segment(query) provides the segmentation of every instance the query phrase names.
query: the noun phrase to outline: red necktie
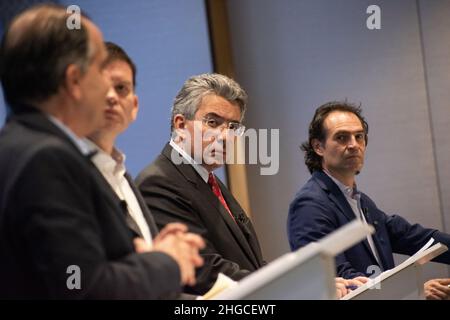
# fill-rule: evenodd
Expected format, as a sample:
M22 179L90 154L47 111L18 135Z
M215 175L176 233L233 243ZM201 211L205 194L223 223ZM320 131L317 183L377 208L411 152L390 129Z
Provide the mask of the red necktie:
M235 219L230 210L222 194L219 186L217 182L217 181L212 173L209 173L208 179L208 183L212 189L213 192L217 197L233 219L234 221Z

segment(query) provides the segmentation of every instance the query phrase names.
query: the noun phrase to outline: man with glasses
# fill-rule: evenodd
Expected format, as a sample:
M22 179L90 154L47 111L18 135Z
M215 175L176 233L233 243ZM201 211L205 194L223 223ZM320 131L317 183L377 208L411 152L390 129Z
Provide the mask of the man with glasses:
M172 109L171 124L172 138L155 161L140 173L137 179L138 186L160 229L171 222L181 222L189 226L189 231L200 235L205 239L206 248L200 252L204 260L204 266L197 270L197 285L184 288L187 293L202 294L211 288L220 272L237 281L264 264L259 243L252 224L239 204L222 182L212 172L223 165L237 135L241 135L246 128L241 124L246 108L247 96L244 90L233 80L218 74L202 74L188 79L176 97Z
M197 233L203 237L206 243L205 249L200 252L204 262L204 267L197 269L197 282L195 286L185 287L185 293L204 294L214 284L220 272L235 280L239 280L265 264L257 237L251 222L236 200L220 180L212 172L224 164L224 160L233 159L232 153L236 136L243 135L245 128L241 123L246 109L247 93L234 81L220 74L202 74L188 79L176 97L173 105L171 124L172 138L157 159L138 176L137 183L141 192L157 223L160 228L171 222L182 222L188 226L190 232ZM346 280L342 278L336 278L336 293L338 298L349 292L348 287L362 285L361 279Z

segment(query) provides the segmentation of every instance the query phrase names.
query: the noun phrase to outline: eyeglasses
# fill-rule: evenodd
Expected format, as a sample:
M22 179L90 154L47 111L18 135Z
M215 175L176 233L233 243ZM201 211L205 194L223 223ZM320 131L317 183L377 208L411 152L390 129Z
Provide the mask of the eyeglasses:
M245 130L245 126L239 122L226 120L220 117L214 116L216 117L210 116L206 116L202 118L202 120L208 127L212 129L216 129L224 126L225 123L226 128L232 131L235 136L242 136Z

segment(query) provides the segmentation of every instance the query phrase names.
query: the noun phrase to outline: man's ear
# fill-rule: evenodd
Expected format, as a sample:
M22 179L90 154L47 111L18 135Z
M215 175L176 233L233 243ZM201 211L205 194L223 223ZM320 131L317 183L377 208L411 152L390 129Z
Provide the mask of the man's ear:
M186 119L183 115L179 114L178 114L174 116L173 121L173 125L174 129L185 129L186 127Z
M132 117L132 121L134 121L136 120L139 108L139 100L137 95L135 93L133 101L133 108L131 116Z
M323 144L320 140L316 139L312 139L311 143L312 147L316 154L320 155L318 156L323 156L324 152L324 148Z
M186 140L186 119L183 115L179 114L178 114L174 116L173 121L173 133L172 131L174 141L178 143L179 142Z
M74 99L74 100L79 101L82 97L81 81L82 75L80 68L74 64L70 64L66 69L65 72L64 87L68 95Z

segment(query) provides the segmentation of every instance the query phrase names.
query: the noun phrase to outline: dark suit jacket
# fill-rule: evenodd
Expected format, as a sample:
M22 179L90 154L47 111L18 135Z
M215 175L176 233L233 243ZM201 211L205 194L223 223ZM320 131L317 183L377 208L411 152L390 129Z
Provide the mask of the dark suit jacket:
M323 171L316 171L305 185L298 193L290 206L287 225L289 242L292 250L297 249L321 238L356 218L344 195L336 184ZM395 215L388 215L378 209L373 201L366 195L361 193L361 203L367 222L375 227L376 233L372 236L381 261L381 270L386 270L394 267L393 253L412 255L418 250L432 237L436 240L450 247L450 235L441 232L433 229L428 229L416 224L412 225L402 217ZM337 275L347 278L352 278L359 275L368 276L373 272L368 267L377 263L366 239L336 257ZM450 254L448 251L434 260L450 264Z
M159 233L158 229L152 215L140 193L132 177L126 171L125 177L135 195L142 212L147 223L152 237L153 239ZM127 213L126 218L128 227L133 231L136 237L144 238L139 227L132 217ZM122 201L122 206L127 209L128 204L124 201Z
M236 280L241 279L250 272L256 270L264 264L259 244L251 222L227 188L218 180L223 195L236 221L234 221L207 184L190 164L175 165L171 160L172 147L167 144L157 159L140 173L136 181L139 188L156 221L157 226L161 228L171 222L181 222L187 225L190 231L200 235L206 240L206 247L201 253L206 263L197 271L197 284L192 288L185 288L186 292L202 294L209 290L215 281L219 271Z
M0 224L0 298L89 298L156 299L180 291L180 276L177 264L171 257L162 253L135 254L133 243L134 233L126 226L126 213L120 201L91 161L81 153L65 134L34 108L25 108L26 112L13 116L0 133ZM67 281L72 274L66 272L70 265L77 265L81 271L81 289L68 290Z

